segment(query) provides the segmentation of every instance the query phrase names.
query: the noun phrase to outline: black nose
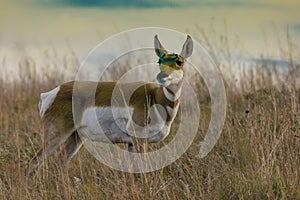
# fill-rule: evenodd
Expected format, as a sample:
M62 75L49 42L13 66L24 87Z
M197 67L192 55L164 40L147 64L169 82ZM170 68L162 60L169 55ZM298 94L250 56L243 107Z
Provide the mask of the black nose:
M167 77L168 75L166 72L162 71L157 75L158 76L156 77L161 79Z
M162 71L157 75L157 79L160 83L165 82L164 78L168 77L168 74L166 72Z

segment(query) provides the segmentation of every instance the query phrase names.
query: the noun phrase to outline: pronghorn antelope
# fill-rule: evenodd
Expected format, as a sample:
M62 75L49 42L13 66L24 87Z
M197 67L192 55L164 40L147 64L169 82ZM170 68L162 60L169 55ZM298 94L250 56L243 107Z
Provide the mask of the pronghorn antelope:
M135 137L130 133L131 124L136 124L140 127L145 127L149 124L154 127L147 129L153 132L145 139L148 143L160 141L167 137L170 131L171 125L177 113L179 105L179 101L184 74L184 67L185 59L191 55L193 50L193 42L190 36L187 37L180 54L169 54L161 44L156 34L154 38L155 53L160 58L158 60L160 71L156 77L158 84L154 83L145 83L140 86L140 82L132 83L122 83L121 88L125 94L127 88L139 84L136 90L132 93L129 103L126 107L118 107L112 106L112 94L117 82L96 82L95 102L91 106L83 97L81 103L85 105L80 114L80 123L78 127L74 125L72 106L72 101L74 97L73 91L76 86L81 87L83 91L88 90L95 82L67 82L46 93L42 93L39 105L39 110L44 126L44 143L43 147L30 162L29 167L29 173L36 172L43 162L50 156L61 146L64 159L70 160L73 157L83 144L82 137L79 137L79 128L85 133L90 134L93 139L100 142L107 142L107 138L112 143L127 143L129 149L133 147ZM147 114L153 105L160 105L165 112L165 118L162 126L151 123L151 117ZM117 114L122 113L124 109L129 111L129 115ZM76 94L76 98L80 100L80 92ZM101 124L101 129L97 129L97 124ZM156 110L156 114L161 112ZM118 113L113 115L113 112Z

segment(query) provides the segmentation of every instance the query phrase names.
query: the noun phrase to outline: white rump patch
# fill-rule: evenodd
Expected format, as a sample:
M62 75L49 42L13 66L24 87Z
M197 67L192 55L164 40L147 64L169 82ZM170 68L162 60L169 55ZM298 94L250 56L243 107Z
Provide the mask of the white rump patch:
M41 93L40 96L39 107L39 111L41 118L42 118L47 110L51 105L56 97L58 92L59 92L60 88L60 86L57 87L50 91L45 93Z

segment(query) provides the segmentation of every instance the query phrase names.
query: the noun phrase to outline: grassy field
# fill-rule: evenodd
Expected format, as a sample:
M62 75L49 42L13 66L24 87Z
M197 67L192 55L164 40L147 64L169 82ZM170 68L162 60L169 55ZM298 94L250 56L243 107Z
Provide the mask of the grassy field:
M25 58L20 64L19 80L11 82L1 78L0 83L1 90L0 97L0 199L7 199L300 199L300 91L297 86L297 80L300 76L300 66L293 61L300 56L294 52L288 50L282 54L282 58L287 58L291 63L289 71L283 78L275 68L256 63L249 71L242 70L242 79L237 86L235 81L229 78L225 78L228 102L227 115L222 134L217 144L207 157L200 159L196 158L199 149L197 145L207 130L210 117L210 98L200 79L196 81L194 86L198 91L201 110L201 119L197 137L192 145L184 155L173 164L155 172L134 175L116 171L95 160L83 147L68 165L67 170L60 167L57 155L51 158L41 169L38 177L32 178L26 176L26 169L28 162L42 145L42 126L37 107L40 93L48 90L68 79L63 70L59 72L46 70L38 73L34 61ZM74 62L66 62L66 69L74 70ZM226 70L226 66L220 66L222 71Z

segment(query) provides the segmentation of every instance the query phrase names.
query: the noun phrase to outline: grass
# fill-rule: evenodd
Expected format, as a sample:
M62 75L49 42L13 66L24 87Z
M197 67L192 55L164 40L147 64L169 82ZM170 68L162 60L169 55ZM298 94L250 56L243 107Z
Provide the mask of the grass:
M19 80L12 82L1 78L0 109L0 196L4 199L300 199L300 91L297 86L300 68L293 60L300 58L293 50L286 54L293 64L288 74L283 76L276 70L276 66L268 67L258 63L248 69L241 70L242 81L238 84L229 78L225 78L228 102L227 115L222 134L217 144L207 157L200 159L195 157L198 153L197 145L201 140L207 129L210 118L210 101L207 90L200 78L195 76L194 87L198 92L201 109L201 119L197 137L186 153L174 163L158 171L137 175L131 175L111 169L97 161L83 148L70 162L67 169L62 169L58 163L57 156L51 157L41 170L38 177L33 180L26 176L26 167L28 162L34 155L42 143L42 126L37 107L40 93L48 90L69 78L65 76L65 71L55 71L56 66L51 70L37 72L33 61L20 62ZM65 62L65 67L70 71L74 70L74 62ZM227 49L224 53L228 55Z

